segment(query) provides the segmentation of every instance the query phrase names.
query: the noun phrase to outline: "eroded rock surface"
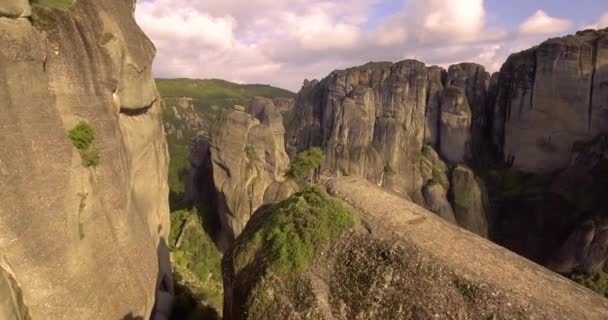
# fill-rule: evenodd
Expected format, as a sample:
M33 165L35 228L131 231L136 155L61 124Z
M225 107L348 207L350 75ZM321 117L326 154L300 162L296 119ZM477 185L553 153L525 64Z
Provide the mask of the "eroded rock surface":
M462 166L458 166L452 171L451 178L451 202L453 206L456 219L459 225L466 229L483 237L488 238L488 225L486 213L486 205L484 196L474 173L471 169Z
M451 86L443 90L441 97L440 130L440 153L449 163L463 163L472 156L471 143L471 134L472 114L464 90L460 88Z
M0 18L0 144L0 255L11 268L8 279L4 264L0 264L4 284L9 279L11 295L22 297L12 312L1 304L2 319L22 319L25 308L33 319L121 319L127 316L150 318L156 301L159 311L165 311L172 287L168 253L165 244L169 230L167 174L168 156L160 114L159 98L151 74L151 64L156 50L133 20L134 1L79 0L68 10L36 8L40 14L30 20ZM87 121L94 129L96 137L93 147L101 154L100 164L94 168L84 167L79 153L67 137L67 132L81 121ZM3 1L0 5L0 16L18 17L29 15L28 1ZM156 297L157 288L169 294ZM4 300L7 287L0 285ZM159 312L153 316L162 319L164 315Z
M191 184L201 183L200 179L211 177L210 183L213 187L211 192L221 224L221 236L226 243L232 242L242 231L252 215L261 205L285 199L297 189L297 185L283 177L289 165L289 159L284 148L284 131L281 115L271 100L264 98L254 98L246 112L245 107L238 106L223 115L221 123L211 135L210 141L200 141L191 154L193 177Z
M511 56L501 69L494 123L495 141L501 148L505 157L513 162L515 168L530 172L545 173L565 168L568 164L572 147L575 142L589 140L598 134L608 129L606 97L608 92L604 84L608 76L608 30L589 30L569 36L547 40L538 46Z
M608 301L590 291L488 241L450 225L424 209L361 178L347 177L328 181L329 192L350 205L361 224L344 233L336 240L316 248L305 271L264 269L264 258L276 254L255 236L238 239L236 246L225 254L223 264L227 292L224 315L227 320L272 318L283 319L520 319L604 319L608 311ZM244 234L254 235L260 229L260 223L253 223ZM287 231L290 226L272 225ZM270 250L261 255L255 248Z
M349 175L360 176L417 201L423 201L420 191L422 180L417 164L425 135L426 122L425 115L429 86L429 74L425 65L419 61L407 60L395 64L387 63L371 63L363 66L341 71L336 71L320 82L315 81L306 83L296 99L294 124L288 130L288 145L299 151L315 146L323 147L326 159L323 169L338 176ZM440 86L440 73L437 69L432 76L434 87ZM432 140L432 129L427 136Z

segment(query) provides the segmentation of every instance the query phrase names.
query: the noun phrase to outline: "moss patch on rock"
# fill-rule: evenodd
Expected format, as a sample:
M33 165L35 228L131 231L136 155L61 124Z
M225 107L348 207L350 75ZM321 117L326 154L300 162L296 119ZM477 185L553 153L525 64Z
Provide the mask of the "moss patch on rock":
M261 252L265 255L263 262L268 269L280 274L292 272L302 272L306 270L316 248L327 242L335 239L355 224L355 218L351 213L336 201L331 199L316 187L311 187L270 208L264 220L254 232L244 233L243 237L237 241L237 248L235 260L237 273L253 260L255 256Z

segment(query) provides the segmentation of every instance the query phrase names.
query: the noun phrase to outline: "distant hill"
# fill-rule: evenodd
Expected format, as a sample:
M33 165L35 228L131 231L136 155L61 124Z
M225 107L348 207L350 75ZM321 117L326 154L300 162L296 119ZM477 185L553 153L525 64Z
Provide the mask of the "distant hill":
M198 135L207 136L212 127L217 121L223 111L235 105L247 106L252 97L259 96L269 98L284 98L291 99L295 98L295 93L287 90L262 84L240 84L218 79L207 79L201 80L181 78L177 79L157 79L156 83L163 100L163 107L164 119L171 160L170 164L169 183L173 197L181 198L180 194L185 191L184 179L187 174L188 166L187 157L191 141ZM174 206L176 200L172 198Z
M289 98L295 98L295 93L287 90L262 84L239 84L219 79L207 79L203 80L187 79L179 78L181 79L157 79L157 85L161 94L164 99L180 97L189 97L195 100L195 107L203 108L215 105L222 107L229 106L236 104L246 105L251 98L255 96L260 96L270 98L280 97Z

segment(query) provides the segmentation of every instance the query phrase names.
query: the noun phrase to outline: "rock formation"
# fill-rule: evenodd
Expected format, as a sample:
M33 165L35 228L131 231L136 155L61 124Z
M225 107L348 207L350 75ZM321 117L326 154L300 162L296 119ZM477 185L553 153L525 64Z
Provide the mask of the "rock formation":
M322 147L327 157L321 170L327 174L338 176L359 176L423 205L450 221L454 221L453 211L446 197L450 188L448 168L432 148L439 150L442 158L451 164L465 163L472 158L472 130L474 114L488 114L485 105L490 83L489 76L480 65L468 64L453 66L448 72L436 66L426 67L421 61L407 60L395 64L387 63L371 63L358 67L334 72L321 81L307 81L296 99L294 121L288 129L287 138L288 149L302 151L314 146ZM479 121L475 126L480 133L485 127L485 121ZM475 105L469 106L469 96ZM486 212L479 212L476 216L483 216Z
M460 88L448 86L443 91L441 97L441 108L439 125L440 139L439 149L442 156L450 163L464 163L466 159L470 159L472 155L471 144L471 131L472 117L471 112L464 90Z
M297 185L292 181L286 181L284 175L289 165L289 160L284 147L284 131L281 115L275 108L272 100L264 98L253 98L246 113L246 108L238 106L224 114L220 123L208 141L204 140L199 141L191 153L192 178L191 185L195 185L207 177L211 177L209 184L213 186L211 193L221 224L221 242L226 244L232 242L241 232L254 212L264 204L282 200L297 190ZM205 195L195 189L191 198L206 199Z
M306 83L296 99L294 124L288 129L288 145L299 151L305 150L313 146L321 146L327 155L323 169L338 176L351 175L360 176L419 202L423 201L421 194L422 178L417 165L425 133L426 124L425 113L428 92L430 85L426 66L419 61L407 60L396 64L386 63L371 63L363 66L341 71L336 71L320 82L315 81ZM439 85L437 73L433 77L434 85Z
M256 236L266 228L275 228L277 234L291 230L294 226L282 220L274 220L274 225L266 226L256 216L232 249L224 255L223 265L226 293L223 316L228 320L272 318L281 319L548 319L604 319L608 311L608 301L598 295L492 243L448 224L422 208L361 178L345 177L328 181L329 192L350 205L360 223L334 240L316 246L309 259L306 270L272 268L266 262L268 257L280 256L276 248L269 245L270 238ZM311 204L307 200L295 198L287 201L300 208Z
M589 140L599 134L608 130L607 111L607 103L608 91L604 85L608 77L608 31L604 30L597 31L590 30L580 32L572 36L551 39L536 47L510 56L500 72L494 119L494 141L506 158L513 162L514 168L529 172L546 173L565 168L568 164L572 147L575 142Z
M486 208L487 204L475 176L474 172L468 168L462 166L458 166L452 171L451 178L451 202L453 205L455 217L459 225L466 229L483 237L488 237L488 226L486 214Z
M168 159L166 143L161 121L159 99L151 73L151 64L156 50L133 20L134 1L78 0L68 9L50 9L39 3L32 9L25 0L0 2L0 146L0 293L0 318L5 319L95 319L149 318L155 309L154 319L165 319L169 311L172 285L168 254L165 243L169 230L167 174ZM95 130L94 148L100 153L100 164L94 168L83 167L80 152L68 140L67 132L83 120Z

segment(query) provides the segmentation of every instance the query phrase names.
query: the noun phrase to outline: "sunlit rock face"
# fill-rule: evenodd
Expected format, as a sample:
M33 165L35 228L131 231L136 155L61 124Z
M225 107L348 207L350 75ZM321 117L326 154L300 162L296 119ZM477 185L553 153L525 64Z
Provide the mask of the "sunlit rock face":
M151 72L155 48L132 19L135 1L78 0L69 8L51 10L39 6L31 8L26 0L0 3L0 111L0 237L0 294L10 292L18 299L9 306L0 301L0 315L7 319L96 319L150 318L155 308L154 319L163 319L168 313L172 285L168 254L165 243L169 230L167 173L168 155L160 114L159 100ZM101 154L98 167L83 167L80 154L67 137L67 131L83 120L88 122L96 132L93 147Z
M608 79L608 31L604 30L594 31L581 31L575 35L551 39L531 49L512 55L501 69L494 118L494 142L502 151L506 159L513 162L514 167L523 171L545 173L565 168L568 164L573 144L578 141L585 141L608 129L608 88L605 84Z

